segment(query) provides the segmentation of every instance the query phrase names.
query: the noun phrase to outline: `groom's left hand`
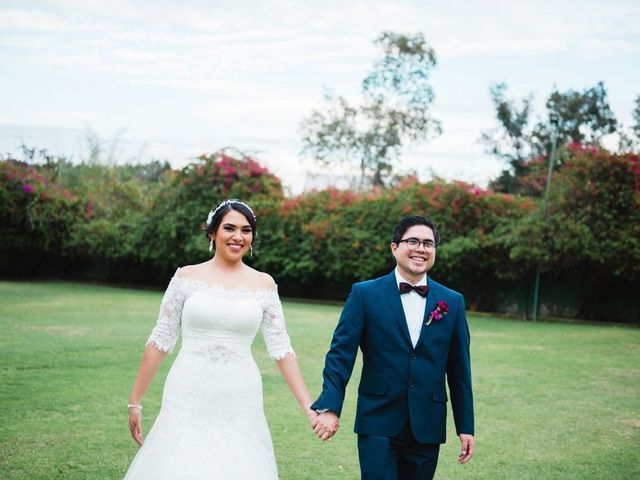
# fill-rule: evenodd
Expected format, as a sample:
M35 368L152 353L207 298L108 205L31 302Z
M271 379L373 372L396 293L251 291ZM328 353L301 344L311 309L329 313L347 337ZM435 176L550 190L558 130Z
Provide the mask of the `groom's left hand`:
M459 436L461 443L461 452L458 458L459 463L463 464L469 461L473 455L474 448L475 442L473 435L467 434L460 434Z

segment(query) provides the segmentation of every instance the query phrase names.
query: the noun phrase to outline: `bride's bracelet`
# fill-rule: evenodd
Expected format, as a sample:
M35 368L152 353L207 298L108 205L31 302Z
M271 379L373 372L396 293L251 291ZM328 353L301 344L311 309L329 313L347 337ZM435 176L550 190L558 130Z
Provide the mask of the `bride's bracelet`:
M141 411L143 410L143 406L142 405L134 404L128 404L127 407L128 409L132 408L136 408L140 410Z

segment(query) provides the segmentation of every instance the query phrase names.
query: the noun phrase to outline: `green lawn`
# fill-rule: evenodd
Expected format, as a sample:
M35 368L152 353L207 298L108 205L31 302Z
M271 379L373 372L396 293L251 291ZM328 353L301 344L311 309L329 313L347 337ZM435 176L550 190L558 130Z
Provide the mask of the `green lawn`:
M466 466L457 465L458 444L450 420L449 441L441 451L437 479L640 479L640 328L552 323L531 323L472 315L470 319L476 407L477 450L474 459ZM154 323L161 297L161 293L69 283L34 283L0 282L0 479L121 479L137 448L129 436L125 406L145 340ZM317 442L259 338L253 350L264 377L265 405L282 479L358 479L356 443L352 429L358 371L354 373L339 432L331 443ZM341 308L285 301L287 323L307 382L314 394L320 389L323 358ZM145 398L145 423L147 430L159 408L161 389L172 355Z

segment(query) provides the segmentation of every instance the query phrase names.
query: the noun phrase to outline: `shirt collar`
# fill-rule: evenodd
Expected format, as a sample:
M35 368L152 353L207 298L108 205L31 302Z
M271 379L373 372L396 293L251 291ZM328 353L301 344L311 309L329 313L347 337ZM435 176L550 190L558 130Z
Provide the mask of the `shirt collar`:
M414 284L403 278L399 271L397 265L394 270L396 282L398 286L402 282L408 283L412 285L418 286L427 285L427 277L426 272L423 276L419 281Z

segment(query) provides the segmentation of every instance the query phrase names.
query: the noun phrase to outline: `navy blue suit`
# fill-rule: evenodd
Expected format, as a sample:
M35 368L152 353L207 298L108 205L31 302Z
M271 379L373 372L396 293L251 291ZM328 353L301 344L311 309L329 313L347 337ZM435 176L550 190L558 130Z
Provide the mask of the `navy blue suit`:
M394 273L385 276L354 284L343 309L325 363L322 392L311 408L318 410L328 409L340 416L347 383L350 378L359 346L363 356L363 365L359 388L354 432L359 434L392 437L400 435L408 426L418 442L428 444L443 444L446 439L447 393L445 385L445 377L448 385L457 433L474 434L474 419L469 347L470 341L463 296L430 279L422 330L416 346L412 345ZM433 320L429 326L424 324L438 301L446 301L449 312L440 320Z

